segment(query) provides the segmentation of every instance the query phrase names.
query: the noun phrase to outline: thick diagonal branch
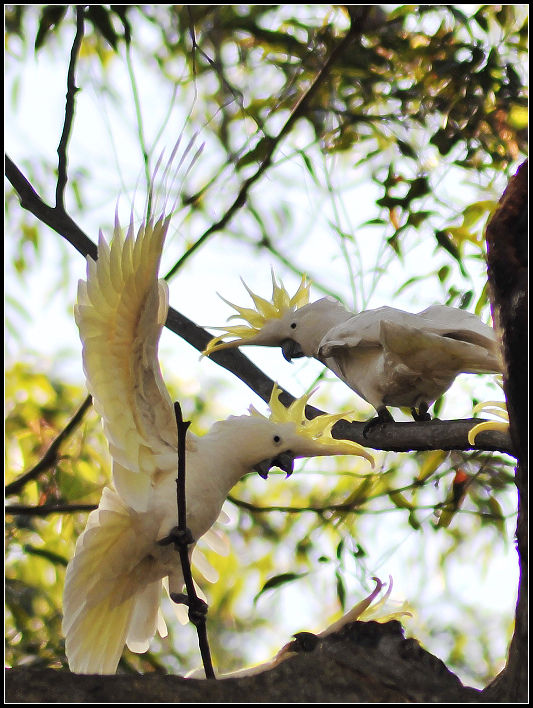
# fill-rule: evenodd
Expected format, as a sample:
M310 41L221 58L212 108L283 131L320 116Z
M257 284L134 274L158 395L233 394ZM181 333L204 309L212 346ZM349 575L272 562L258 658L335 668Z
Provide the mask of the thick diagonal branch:
M382 431L374 431L371 439L362 437L363 423L346 424L350 427L350 439L375 449L404 451L408 450L443 449L469 450L473 448L468 442L468 431L481 420L458 421L432 421L421 423L392 423L384 426ZM41 221L66 239L85 257L97 258L97 246L64 211L46 205L17 166L6 156L6 175L20 197L22 207L34 214ZM213 361L235 375L265 401L269 401L274 382L238 350L225 350L209 356ZM213 335L170 306L166 323L166 327L202 352ZM490 432L480 433L476 441L476 449L502 451L513 455L513 447L508 435ZM283 390L280 399L287 406L296 398ZM323 412L311 406L306 406L307 417L314 417ZM426 440L426 436L431 430L433 434L429 446ZM394 448L389 446L393 436L398 441ZM343 433L348 429L341 422ZM339 423L336 423L335 432L339 431Z

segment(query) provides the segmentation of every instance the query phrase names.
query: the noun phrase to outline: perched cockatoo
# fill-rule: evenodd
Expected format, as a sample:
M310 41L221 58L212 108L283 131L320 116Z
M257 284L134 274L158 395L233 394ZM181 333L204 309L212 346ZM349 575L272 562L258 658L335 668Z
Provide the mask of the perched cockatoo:
M273 300L268 301L256 295L244 284L257 309L239 307L228 302L238 313L229 318L242 318L247 324L220 328L224 333L212 339L203 354L208 355L219 350L246 345L279 346L287 360L303 356L316 358L322 362L352 389L376 409L379 416L370 423L393 420L386 406L411 408L415 420L426 420L428 407L447 390L459 373L493 373L502 371L494 331L475 315L453 307L436 305L416 314L386 306L356 314L350 312L338 301L328 296L309 304L309 284L304 277L295 295L291 299L282 284L278 284L273 273Z
M170 594L182 592L183 580L179 556L172 545L158 545L178 523L176 492L177 460L177 426L173 406L161 374L157 355L159 338L168 313L168 291L165 281L158 281L158 267L170 217L142 224L135 239L132 222L125 238L117 221L110 247L100 232L97 261L88 258L86 281L80 281L75 316L83 346L83 361L88 387L103 423L113 461L113 488L105 488L98 508L89 515L87 526L77 542L75 553L67 568L64 595L63 631L66 638L66 652L72 672L114 674L125 644L134 652L146 652L157 627L163 635L166 630L159 613L162 583L167 581ZM356 443L331 437L331 427L343 414L320 416L309 422L303 413L310 393L286 408L279 402L279 389L274 388L269 419L251 408L249 414L216 422L202 438L186 432L186 485L187 525L195 542L208 532L217 519L229 491L243 476L255 470L265 477L275 464L290 474L293 458L343 454L360 455L372 461L371 455Z

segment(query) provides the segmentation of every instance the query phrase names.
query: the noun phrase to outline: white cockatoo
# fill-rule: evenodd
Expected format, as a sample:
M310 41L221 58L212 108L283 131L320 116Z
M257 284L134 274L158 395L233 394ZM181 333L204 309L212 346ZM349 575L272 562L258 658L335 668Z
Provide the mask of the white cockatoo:
M245 345L280 346L287 361L300 356L317 358L359 395L376 409L379 416L368 424L393 420L386 406L411 408L415 420L426 420L428 407L447 390L459 373L493 373L501 371L495 332L475 315L450 306L435 305L415 314L386 306L354 314L330 296L309 304L309 282L304 278L292 299L272 273L273 291L271 302L256 295L243 283L254 303L256 309L239 307L224 300L239 313L228 318L242 318L247 324L220 328L224 333L212 339L203 354L209 355L219 350Z
M105 488L98 508L91 513L66 572L63 626L68 661L72 672L114 674L125 644L134 652L146 652L157 627L163 635L166 631L159 610L163 580L171 594L182 592L183 580L179 556L172 545L159 545L177 525L177 426L173 406L158 365L158 341L167 316L169 293L165 282L158 279L158 267L170 217L142 224L135 239L132 222L125 238L117 221L111 246L100 233L97 262L88 257L87 281L80 281L75 316L83 346L83 363L89 391L103 423L113 461L113 487ZM290 474L293 458L343 454L360 455L372 461L370 454L354 442L333 439L330 428L343 414L320 416L309 422L303 413L310 393L286 408L279 402L279 390L274 386L269 419L251 408L249 414L216 422L202 438L186 432L186 485L187 525L195 542L211 529L231 488L245 475L255 469L264 477L275 464Z

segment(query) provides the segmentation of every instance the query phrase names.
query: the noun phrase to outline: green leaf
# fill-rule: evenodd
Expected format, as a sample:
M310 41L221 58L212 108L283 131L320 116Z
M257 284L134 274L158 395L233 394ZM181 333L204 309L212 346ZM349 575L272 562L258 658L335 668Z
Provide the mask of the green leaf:
M337 570L335 573L336 585L336 592L341 608L345 608L346 594L346 586L343 578L341 573Z
M45 6L42 11L34 47L36 52L43 46L46 39L51 30L58 28L69 6L55 5Z
M485 15L486 9L482 7L474 14L473 18L477 23L483 31L488 32L489 26L488 21Z
M418 162L418 155L414 149L409 144L402 140L398 139L397 144L401 154L414 160Z
M421 453L421 457L423 454L423 461L420 466L418 474L416 478L417 483L422 483L435 472L444 461L448 454L446 451L438 450L433 450L425 453Z
M110 15L111 13L102 6L94 5L88 5L86 12L86 18L92 23L94 27L107 41L116 52L119 38L114 28L110 19Z
M273 138L267 136L260 139L256 146L251 150L246 153L237 161L236 166L238 170L251 163L262 163L272 151L273 143Z
M490 516L485 515L485 518L491 521L505 540L506 537L505 518L500 504L492 494L486 502L490 512Z
M401 492L397 491L392 491L388 493L389 498L398 509L407 509L411 510L414 508L413 503L406 498Z
M450 237L447 230L439 230L435 232L435 238L439 246L448 252L458 263L464 277L468 277L463 264L460 252Z
M294 581L306 576L309 572L299 573L294 573L290 572L277 575L267 580L261 589L253 599L254 605L259 598L259 597L269 590L280 587Z
M428 179L427 177L419 177L412 181L407 195L406 195L405 199L408 204L415 199L429 194L431 190Z
M306 167L314 182L318 186L320 186L320 181L317 176L315 171L311 160L308 155L307 156L303 150L298 150L297 152L303 161Z
M408 217L407 224L411 225L417 228L430 216L435 212L431 211L419 211L417 212L411 212Z
M408 516L408 522L412 529L417 531L421 529L421 524L418 520L415 513L415 509L411 510Z

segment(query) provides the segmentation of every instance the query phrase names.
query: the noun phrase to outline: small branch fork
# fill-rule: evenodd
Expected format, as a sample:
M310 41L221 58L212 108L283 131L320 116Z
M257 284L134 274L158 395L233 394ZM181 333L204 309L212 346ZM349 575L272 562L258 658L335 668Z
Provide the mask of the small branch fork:
M206 678L216 679L213 667L207 634L206 619L208 608L207 604L197 595L192 576L189 552L189 546L196 542L186 523L186 434L191 422L183 420L180 403L174 402L174 408L178 433L178 468L176 481L178 516L178 526L173 528L167 537L158 541L159 545L164 546L173 543L176 551L179 553L183 576L187 594L179 593L171 593L170 597L175 602L187 605L189 609L189 620L196 626L200 651L202 658Z

